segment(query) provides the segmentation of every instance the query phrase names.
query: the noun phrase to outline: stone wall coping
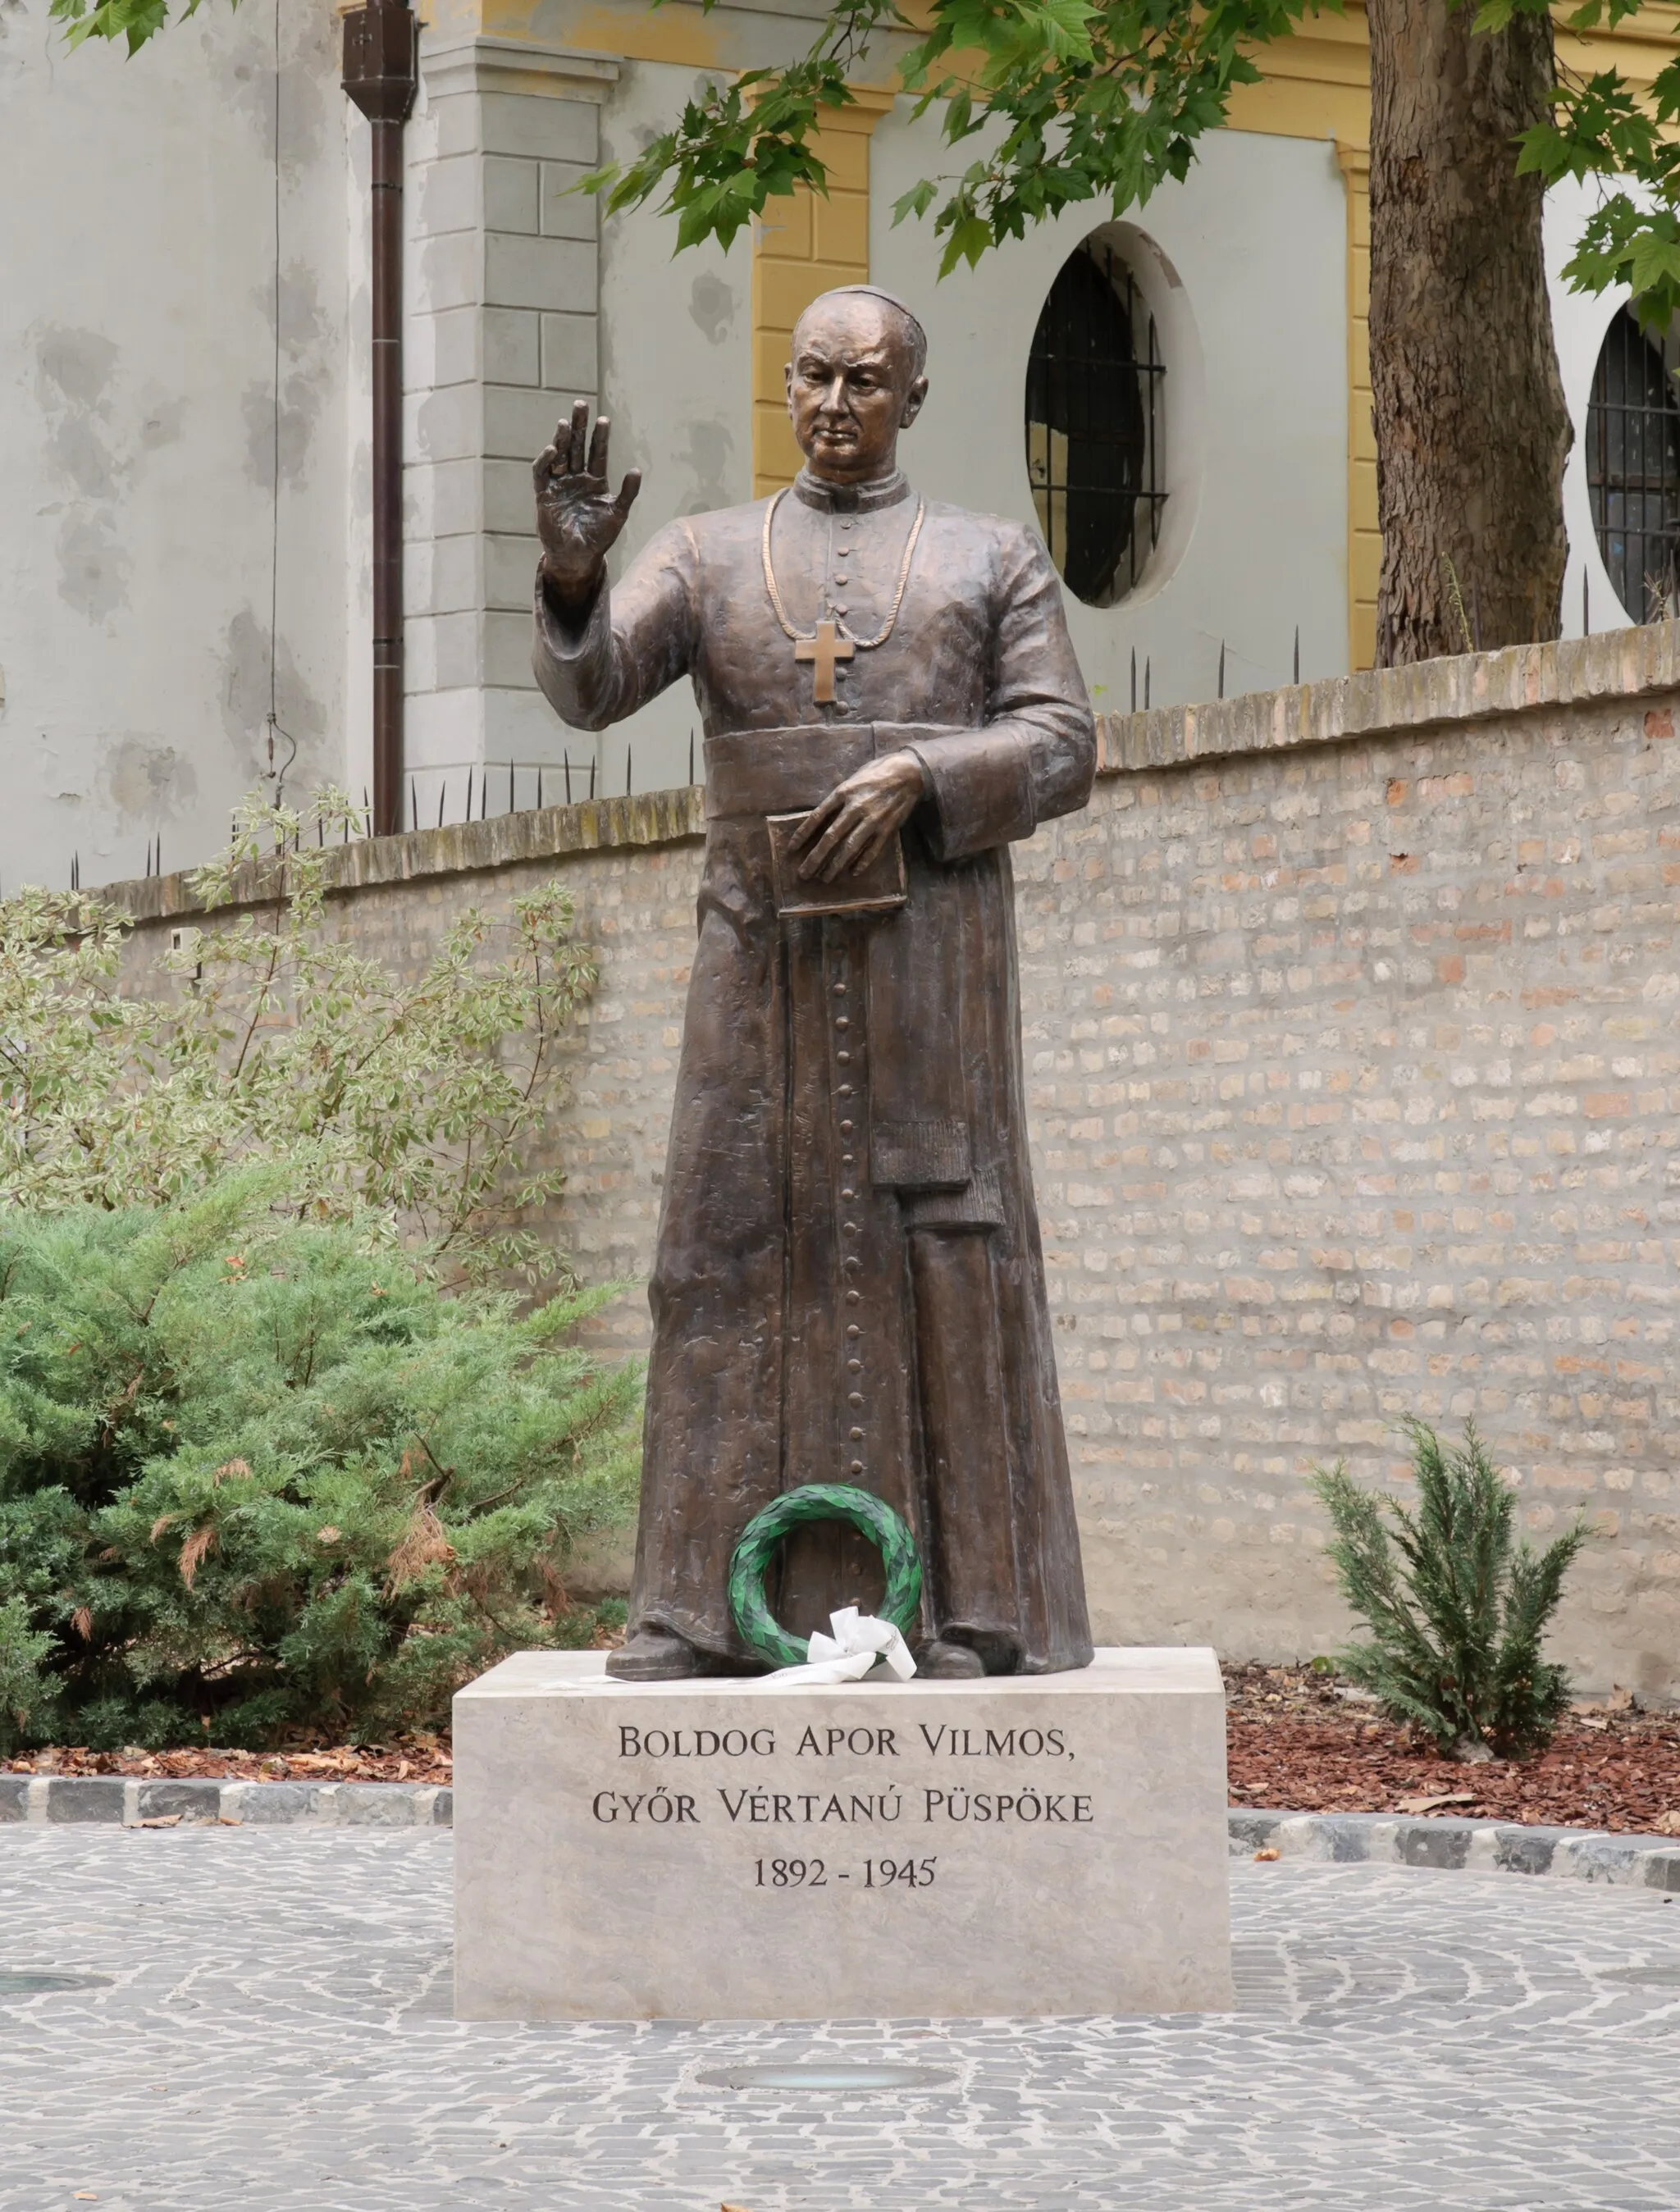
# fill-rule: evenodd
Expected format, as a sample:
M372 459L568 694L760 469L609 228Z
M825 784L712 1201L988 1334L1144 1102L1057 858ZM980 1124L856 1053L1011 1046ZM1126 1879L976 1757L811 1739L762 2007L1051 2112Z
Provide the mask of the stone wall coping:
M1507 1872L1680 1892L1680 1842L1583 1829L1452 1818L1371 1814L1322 1814L1233 1808L1227 1817L1228 1850L1233 1859L1268 1851L1280 1858L1324 1863L1384 1863L1453 1871ZM87 1825L167 1827L181 1826L452 1827L452 1789L430 1784L239 1781L0 1773L0 1826Z
M573 854L693 842L704 836L703 794L697 787L679 788L519 811L439 828L360 840L330 848L325 884L329 896L342 896L426 878L493 872L515 863L557 859ZM193 888L192 870L120 882L88 894L114 906L138 923L194 919L207 911ZM239 871L231 906L216 911L236 911L273 902L271 863L256 861Z
M1560 707L1654 697L1680 692L1680 623L1671 622L1367 672L1209 702L1099 717L1099 775L1117 776L1298 747L1436 733ZM327 872L328 893L341 895L422 878L493 872L516 862L553 860L580 853L690 842L704 836L703 799L698 787L682 787L505 814L477 821L360 841L336 848ZM192 917L204 911L186 871L173 875L118 882L94 893L140 923ZM235 909L271 899L265 868L253 864L236 886Z
M1559 641L1377 670L1210 702L1100 716L1100 773L1117 774L1169 768L1214 758L1370 738L1407 736L1499 720L1554 708L1672 693L1680 688L1680 623L1667 622Z

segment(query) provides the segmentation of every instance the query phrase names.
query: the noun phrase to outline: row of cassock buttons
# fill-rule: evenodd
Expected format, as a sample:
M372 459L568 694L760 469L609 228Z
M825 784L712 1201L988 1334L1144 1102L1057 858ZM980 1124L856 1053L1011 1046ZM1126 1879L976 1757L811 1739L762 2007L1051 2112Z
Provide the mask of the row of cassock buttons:
M834 1026L840 1042L836 1053L837 1065L845 1070L851 1065L850 1016L843 1003L835 1014ZM861 1376L861 1329L855 1319L846 1324L847 1372L850 1378ZM855 1449L863 1442L864 1431L856 1419L863 1405L863 1396L855 1380L846 1400L855 1416L848 1434ZM856 1193L849 1180L855 1165L855 1155L848 1150L840 1156L843 1172L849 1179L839 1192L843 1204L855 1200ZM843 1275L855 1271L861 1263L849 1250L842 1258ZM842 1138L849 1141L854 1133L854 1121L843 1117L838 1125ZM850 1080L842 1080L837 1088L840 1100L849 1103L854 1093ZM842 1224L842 1235L849 1240L858 1235L858 1224L845 1218ZM845 1304L853 1308L861 1303L861 1293L854 1287L845 1289ZM834 996L843 1002L848 995L848 985L842 980L832 986ZM849 1470L855 1477L865 1472L862 1459L853 1457Z

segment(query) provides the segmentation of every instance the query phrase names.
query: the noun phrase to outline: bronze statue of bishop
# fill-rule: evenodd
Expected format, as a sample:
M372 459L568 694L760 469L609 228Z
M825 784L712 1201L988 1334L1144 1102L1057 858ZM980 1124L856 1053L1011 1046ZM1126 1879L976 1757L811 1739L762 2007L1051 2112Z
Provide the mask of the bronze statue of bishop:
M886 1499L916 1532L925 1569L917 1663L932 1676L1054 1672L1087 1665L1092 1649L1028 1154L1009 844L1087 801L1094 769L1094 724L1045 547L1019 525L923 500L898 467L897 442L924 404L926 339L914 314L887 293L858 285L820 296L799 321L786 374L789 413L806 465L772 500L683 519L661 530L611 588L605 562L639 488L633 472L611 494L607 423L581 404L534 465L542 555L536 594L535 674L566 723L600 730L687 676L703 717L707 842L654 1274L641 1515L628 1637L608 1671L631 1680L749 1671L726 1595L729 1557L748 1521L784 1489L816 1482L858 1486ZM819 1522L788 1540L774 1598L785 1626L807 1634L838 1606L879 1597L880 1562L854 1532Z

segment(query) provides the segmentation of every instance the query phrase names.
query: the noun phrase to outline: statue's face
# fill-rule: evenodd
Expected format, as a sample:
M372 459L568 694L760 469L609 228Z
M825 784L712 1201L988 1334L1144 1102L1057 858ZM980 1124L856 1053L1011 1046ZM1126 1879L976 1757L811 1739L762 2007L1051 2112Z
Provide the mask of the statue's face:
M892 471L898 432L913 422L927 391L927 378L916 375L901 318L886 302L856 293L819 301L808 309L794 331L793 356L785 371L789 414L798 444L814 475L843 483L866 482Z

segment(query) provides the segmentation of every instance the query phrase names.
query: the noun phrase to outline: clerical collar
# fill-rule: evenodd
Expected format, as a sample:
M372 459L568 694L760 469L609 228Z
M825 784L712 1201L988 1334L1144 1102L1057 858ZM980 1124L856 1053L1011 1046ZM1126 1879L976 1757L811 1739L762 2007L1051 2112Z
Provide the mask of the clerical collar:
M908 499L910 488L903 471L896 469L891 476L857 486L842 486L820 480L802 466L792 489L802 503L822 513L866 514L884 509Z

